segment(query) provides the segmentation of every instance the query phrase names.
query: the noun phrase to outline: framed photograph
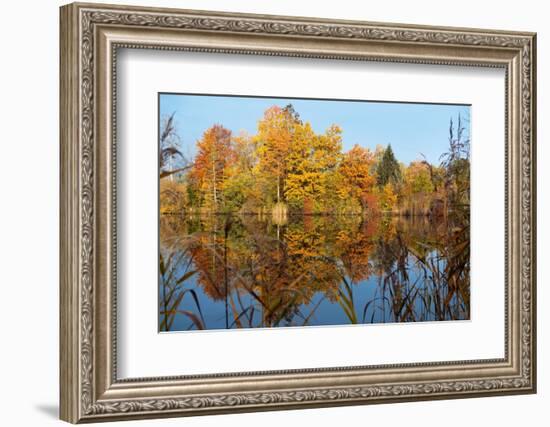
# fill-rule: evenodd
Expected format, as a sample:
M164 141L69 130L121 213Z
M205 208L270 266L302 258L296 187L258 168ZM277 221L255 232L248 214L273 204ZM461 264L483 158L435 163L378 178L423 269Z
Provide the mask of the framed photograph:
M74 423L84 422L527 393L536 391L536 257L535 34L530 33L88 4L73 4L61 7L61 214L60 353L61 419Z

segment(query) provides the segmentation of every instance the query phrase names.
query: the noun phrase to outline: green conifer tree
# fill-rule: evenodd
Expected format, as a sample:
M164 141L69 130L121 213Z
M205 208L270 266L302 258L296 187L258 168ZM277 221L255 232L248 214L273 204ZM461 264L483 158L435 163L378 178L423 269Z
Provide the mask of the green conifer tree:
M382 157L377 169L377 184L382 187L388 183L397 184L401 181L401 173L399 164L394 154L390 143L385 150Z

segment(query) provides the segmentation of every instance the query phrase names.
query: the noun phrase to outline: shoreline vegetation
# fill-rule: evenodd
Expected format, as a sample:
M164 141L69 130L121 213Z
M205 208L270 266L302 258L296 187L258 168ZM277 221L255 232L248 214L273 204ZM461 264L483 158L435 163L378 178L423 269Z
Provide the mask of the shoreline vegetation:
M196 143L195 159L188 159L183 155L173 115L163 120L160 139L160 213L186 215L224 215L229 214L271 216L275 222L284 222L289 215L358 215L369 217L380 215L446 217L453 211L469 208L469 142L460 115L455 126L450 118L448 151L442 154L438 165L431 164L423 157L406 165L396 159L391 146L376 145L373 150L356 144L345 153L342 149L342 129L334 124L322 134L315 133L310 123L302 121L290 103L284 108L274 106L266 110L258 122L258 129L255 135L243 133L235 135L220 124L213 124Z

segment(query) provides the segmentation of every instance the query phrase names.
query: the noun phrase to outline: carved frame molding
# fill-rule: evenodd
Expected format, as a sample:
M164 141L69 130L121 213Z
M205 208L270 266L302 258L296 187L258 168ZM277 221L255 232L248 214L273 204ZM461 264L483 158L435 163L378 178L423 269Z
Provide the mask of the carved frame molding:
M75 422L243 411L476 396L504 393L533 393L536 387L535 290L536 205L535 160L535 34L314 19L85 4L73 4L61 7L61 299L61 419ZM116 367L116 249L116 201L114 137L116 128L116 52L118 48L144 48L360 60L503 67L507 70L507 206L507 261L506 357L501 360L433 363L412 365L323 369L150 379L116 380ZM202 384L200 393L192 388ZM289 379L296 385L284 386Z

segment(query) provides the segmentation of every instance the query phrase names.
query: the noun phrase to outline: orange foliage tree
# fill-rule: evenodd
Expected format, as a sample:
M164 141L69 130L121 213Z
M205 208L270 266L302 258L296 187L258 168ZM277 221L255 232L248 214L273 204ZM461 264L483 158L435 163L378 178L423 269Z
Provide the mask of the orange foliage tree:
M364 148L356 144L352 149L345 153L339 167L339 172L343 179L343 184L339 190L339 193L343 199L350 196L359 200L364 210L368 208L373 208L373 206L367 206L367 202L370 195L376 182L376 176L371 172L375 163L375 156L368 148Z
M194 181L202 196L203 205L218 210L223 201L222 196L223 185L229 174L231 166L235 160L235 153L232 144L231 131L220 125L216 124L205 131L201 140L197 142L198 153L197 153L193 167L190 173L191 180Z

